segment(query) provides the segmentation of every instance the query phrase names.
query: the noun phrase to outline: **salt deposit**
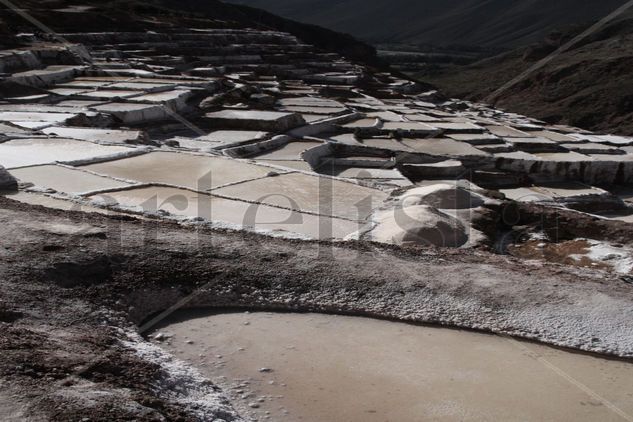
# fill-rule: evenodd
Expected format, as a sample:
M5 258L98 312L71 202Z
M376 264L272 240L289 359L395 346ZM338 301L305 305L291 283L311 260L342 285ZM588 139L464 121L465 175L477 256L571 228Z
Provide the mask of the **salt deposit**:
M376 225L366 236L369 240L384 243L407 246L424 246L457 247L464 245L468 240L466 229L460 221L444 213L433 207L425 205L412 205L405 208L396 208L378 212L372 217Z

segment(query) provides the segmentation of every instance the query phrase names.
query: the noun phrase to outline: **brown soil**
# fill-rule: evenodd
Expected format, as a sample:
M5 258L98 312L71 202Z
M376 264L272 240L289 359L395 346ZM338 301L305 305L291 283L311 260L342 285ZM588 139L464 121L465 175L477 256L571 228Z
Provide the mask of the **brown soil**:
M542 119L549 123L563 123L594 131L629 135L633 135L633 88L631 76L633 60L630 53L633 43L633 13L629 11L626 15L619 18L568 51L556 56L548 65L532 74L526 79L501 94L495 104L498 108ZM485 100L490 94L546 57L585 28L577 28L567 33L548 37L542 43L507 53L466 66L453 65L426 71L418 75L419 79L435 85L446 95L477 101Z
M594 270L547 265L536 266L480 251L422 249L403 250L370 244L311 242L276 239L248 233L216 231L167 223L45 209L0 198L0 357L0 410L3 417L19 415L30 420L161 420L207 420L181 402L172 400L160 381L166 379L165 368L139 357L129 345L123 344L142 322L186 297L183 307L227 307L332 312L439 324L504 333L616 356L633 356L633 345L625 332L613 332L627 327L618 318L630 318L633 291L615 275ZM588 318L599 309L605 321ZM558 318L561 327L551 327L551 318ZM226 413L221 419L235 420ZM599 296L600 305L591 301Z
M574 255L582 255L588 253L590 245L586 240L580 240L566 241L559 243L545 243L539 240L531 240L524 243L510 246L509 249L510 254L521 259L544 260L548 262L588 268L599 268L607 270L611 267L604 263L594 261L585 256L578 258L571 257Z

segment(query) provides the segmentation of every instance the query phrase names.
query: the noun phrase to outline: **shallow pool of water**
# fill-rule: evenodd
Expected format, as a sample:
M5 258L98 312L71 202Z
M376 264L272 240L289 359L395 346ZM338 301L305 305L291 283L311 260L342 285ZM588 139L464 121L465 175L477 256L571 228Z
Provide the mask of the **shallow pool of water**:
M176 356L191 363L226 391L237 408L262 420L323 422L448 421L614 421L630 420L633 413L633 364L577 354L506 338L464 331L420 326L362 318L310 314L236 313L209 315L194 311L180 313L159 331L171 336L163 345Z

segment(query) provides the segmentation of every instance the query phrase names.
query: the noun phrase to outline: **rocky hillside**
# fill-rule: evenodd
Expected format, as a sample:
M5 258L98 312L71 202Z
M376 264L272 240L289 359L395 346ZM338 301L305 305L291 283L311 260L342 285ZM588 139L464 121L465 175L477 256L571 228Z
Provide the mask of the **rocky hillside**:
M529 78L501 95L496 103L498 107L540 118L551 123L566 123L588 129L629 135L633 133L633 14L628 15L614 22L559 57ZM579 28L574 32L563 34L553 34L540 43L467 66L433 67L421 72L418 77L437 86L448 95L475 100L485 99L489 94L554 50L583 28Z
M323 26L337 31L346 32L369 42L378 43L421 45L428 44L436 46L461 45L485 47L514 47L537 41L551 30L573 24L592 21L611 12L622 4L622 0L559 0L555 1L545 0L374 0L229 0L233 2L262 8L285 17Z
M248 7L226 4L216 0L207 0L203 2L195 0L158 0L151 2L132 0L121 0L109 2L94 0L82 1L80 7L73 2L62 0L51 0L44 3L31 0L20 1L20 7L51 29L60 32L81 32L89 28L93 31L164 31L174 27L205 28L248 28L269 29L291 33L299 38L324 50L333 51L364 63L379 64L374 47L359 41L350 36L315 26L291 21L266 12ZM0 34L9 33L31 32L35 29L29 22L16 16L14 12L0 4ZM6 42L3 38L0 43Z

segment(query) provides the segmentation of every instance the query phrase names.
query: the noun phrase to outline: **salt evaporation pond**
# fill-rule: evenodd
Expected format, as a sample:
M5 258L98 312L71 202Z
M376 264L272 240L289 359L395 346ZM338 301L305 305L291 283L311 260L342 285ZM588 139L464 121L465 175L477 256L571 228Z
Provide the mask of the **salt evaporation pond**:
M313 314L235 313L211 315L193 311L179 312L160 332L169 336L162 344L177 357L192 364L228 393L235 407L259 420L323 422L446 421L623 421L633 415L633 364L570 352L502 337L458 330L420 326L363 318Z

